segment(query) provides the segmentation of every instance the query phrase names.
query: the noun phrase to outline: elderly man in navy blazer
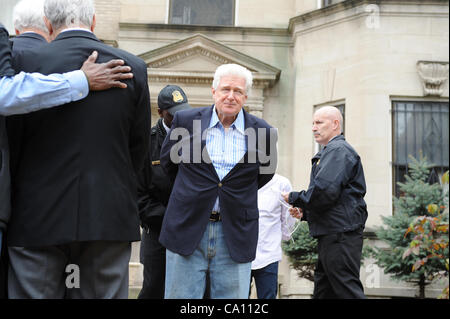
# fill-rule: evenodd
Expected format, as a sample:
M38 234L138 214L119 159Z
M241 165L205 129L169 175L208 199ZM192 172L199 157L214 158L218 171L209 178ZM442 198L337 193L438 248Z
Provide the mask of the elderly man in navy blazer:
M257 191L271 179L276 167L276 130L263 120L247 113L243 108L252 84L252 73L244 67L234 64L226 64L218 67L214 77L212 93L215 104L210 107L198 108L177 112L161 150L161 165L174 181L174 187L169 200L162 226L160 241L167 249L166 260L166 280L165 299L192 298L202 298L206 287L205 274L209 273L210 283L209 292L211 298L248 298L251 268L251 262L255 257L258 234L258 224Z

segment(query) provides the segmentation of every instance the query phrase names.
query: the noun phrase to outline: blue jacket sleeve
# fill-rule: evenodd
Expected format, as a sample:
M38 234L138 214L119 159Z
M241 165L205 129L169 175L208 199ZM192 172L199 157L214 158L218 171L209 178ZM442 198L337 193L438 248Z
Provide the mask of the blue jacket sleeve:
M52 74L47 76L37 73L27 73L21 72L14 76L8 76L0 77L0 111L0 115L6 116L11 115L27 113L64 104L84 98L89 92L88 82L82 70L78 70L62 74Z
M8 32L0 23L0 115L10 115L26 113L63 104L81 99L87 96L89 89L87 80L83 72L80 70L63 74L55 74L46 76L36 73L31 74L22 72L16 75L12 67L11 58L11 51Z

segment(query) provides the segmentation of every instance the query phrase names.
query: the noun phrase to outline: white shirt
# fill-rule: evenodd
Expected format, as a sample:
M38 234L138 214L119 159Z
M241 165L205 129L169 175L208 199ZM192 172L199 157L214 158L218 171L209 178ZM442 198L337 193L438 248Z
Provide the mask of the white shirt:
M270 264L281 260L282 256L281 241L290 239L290 231L296 223L296 219L289 214L288 207L283 205L279 200L283 200L281 196L281 192L290 192L292 187L288 179L276 173L271 180L258 191L259 225L259 233L256 256L255 260L252 263L253 270L262 268Z
M163 118L162 123L164 128L165 128L167 134L170 130L170 129L165 123Z
M71 28L67 28L61 31L60 33L66 32L69 31L84 31L89 32L93 34L94 33L90 30L85 28L77 27L73 27Z

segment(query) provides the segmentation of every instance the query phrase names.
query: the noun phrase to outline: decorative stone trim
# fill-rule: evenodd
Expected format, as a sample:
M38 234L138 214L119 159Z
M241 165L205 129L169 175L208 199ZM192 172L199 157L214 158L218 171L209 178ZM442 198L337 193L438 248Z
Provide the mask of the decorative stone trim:
M217 54L212 54L212 52L202 47L195 47L190 49L180 52L174 54L153 62L151 62L147 65L151 68L162 68L173 63L190 57L196 55L201 55L215 61L219 64L233 63L232 61L221 56Z
M252 90L247 101L246 109L252 114L262 118L264 107L264 89L272 87L279 79L281 70L231 48L201 34L198 34L139 55L144 60L148 67L148 79L149 83L158 83L163 84L167 83L176 84L186 88L190 86L210 88L212 83L216 66L228 63L234 63L242 65L252 72L253 78L253 83ZM195 58L199 57L203 60L207 61L210 66L205 70L195 70L194 67L178 67L181 62ZM202 96L199 100L206 100L207 96Z
M189 72L183 71L165 70L157 68L148 68L148 78L150 83L175 83L190 84L210 86L212 84L214 73L212 72ZM271 87L276 80L276 76L253 74L254 77L253 82L253 89L266 88Z
M229 63L236 63L244 66L252 72L254 77L254 87L266 87L273 86L278 80L280 76L281 70L254 58L246 55L205 36L200 33L190 37L140 55L149 67L149 76L159 75L154 79L159 81L165 78L170 78L170 80L181 79L200 84L212 80L214 69L209 72L198 72L186 70L169 70L168 67L186 59L196 56L201 56L211 61L218 66L219 65Z
M423 85L424 91L424 96L442 96L443 92L443 84L448 80L449 76L449 62L423 61L417 61L417 69Z

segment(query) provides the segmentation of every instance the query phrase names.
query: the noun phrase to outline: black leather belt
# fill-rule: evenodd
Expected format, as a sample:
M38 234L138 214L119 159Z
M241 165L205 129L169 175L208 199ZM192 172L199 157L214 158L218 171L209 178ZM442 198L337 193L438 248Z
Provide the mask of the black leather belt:
M217 211L212 211L209 219L211 221L216 222L221 220L221 216L219 212Z

